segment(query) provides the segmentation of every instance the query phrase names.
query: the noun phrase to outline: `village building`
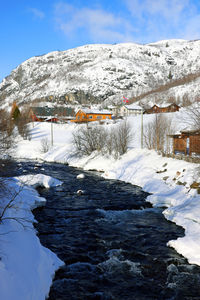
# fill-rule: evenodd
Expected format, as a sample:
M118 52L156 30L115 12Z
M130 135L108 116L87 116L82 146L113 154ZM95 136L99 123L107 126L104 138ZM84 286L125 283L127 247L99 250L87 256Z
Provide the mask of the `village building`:
M185 155L189 155L190 156L194 154L195 155L200 155L200 130L187 130L189 131L184 130L186 131L181 131L181 133L179 134L169 135L172 139L173 137L173 154L176 154L181 153Z
M112 111L112 115L117 116L119 111L120 106L118 105L108 105L107 108L111 113Z
M98 121L107 120L112 118L112 112L111 112L107 110L102 110L102 111L94 109L81 109L76 113L76 117L73 121L72 119L71 122L82 123L94 121Z
M118 115L119 117L119 114L121 106L119 105L111 105L113 106L108 106L108 109L112 112L113 116L117 117Z
M45 106L46 107L31 107L29 112L29 116L32 121L40 122L44 121L49 122L64 122L70 120L74 115L74 109L69 107L53 107L53 108Z
M174 112L179 111L180 107L177 104L173 103L167 106L165 105L166 106L159 105L161 106L155 105L157 104L154 105L150 108L145 110L145 113L151 114L156 113L163 113Z
M143 108L140 106L136 104L131 104L129 105L124 105L120 107L119 111L119 115L124 116L131 116L131 115L133 116L141 114L142 111L143 113Z

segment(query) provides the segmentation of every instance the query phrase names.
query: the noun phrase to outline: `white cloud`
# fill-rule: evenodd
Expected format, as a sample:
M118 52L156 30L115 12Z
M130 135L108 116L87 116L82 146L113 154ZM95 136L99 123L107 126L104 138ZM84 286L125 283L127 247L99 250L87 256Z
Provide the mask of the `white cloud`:
M84 7L80 9L76 8L71 5L63 3L56 4L55 13L56 21L58 28L64 32L68 37L72 37L73 35L81 32L81 31L87 34L87 38L94 42L113 42L132 41L133 39L132 34L133 28L130 22L118 16L115 16L112 12L107 12L101 9L95 9Z
M200 14L195 16L189 20L188 21L185 27L185 29L184 34L186 39L200 39Z
M158 39L169 38L185 38L190 39L194 38L198 36L200 39L199 20L199 12L194 0L189 0L129 0L125 0L125 2L138 27L139 27L142 35L146 38Z
M149 18L156 15L166 19L172 19L172 22L174 18L179 19L184 10L190 6L190 1L188 0L158 0L160 1L154 0L124 0L127 5L129 9L132 14L133 15L138 18L144 17L144 16Z
M29 10L34 16L35 17L41 19L43 19L45 16L44 12L41 11L41 10L34 8L29 8Z
M80 37L86 41L85 43L102 43L125 42L135 42L146 43L164 39L176 38L191 39L200 38L200 23L199 12L194 0L124 0L124 11L115 12L111 12L98 8L86 7L86 5L80 8L63 2L58 3L55 7L55 16L57 27L60 30L69 38L73 39L77 39Z

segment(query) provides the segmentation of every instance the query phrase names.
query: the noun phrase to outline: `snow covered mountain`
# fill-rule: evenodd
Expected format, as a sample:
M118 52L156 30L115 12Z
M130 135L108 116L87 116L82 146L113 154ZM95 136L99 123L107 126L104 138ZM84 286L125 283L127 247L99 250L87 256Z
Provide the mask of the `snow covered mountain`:
M58 51L49 53L45 55L33 57L24 62L11 72L0 84L0 107L7 107L14 101L20 104L28 103L34 101L49 101L55 103L103 103L109 104L120 103L123 97L141 99L144 103L155 102L165 102L173 97L177 99L181 102L185 97L189 97L190 101L195 102L200 95L200 40L193 41L179 40L167 40L145 45L136 44L132 43L108 45L102 44L87 45L65 51ZM176 84L177 80L183 78L182 83ZM155 90L154 94L149 92ZM192 78L191 74L195 74ZM145 96L138 98L141 95Z

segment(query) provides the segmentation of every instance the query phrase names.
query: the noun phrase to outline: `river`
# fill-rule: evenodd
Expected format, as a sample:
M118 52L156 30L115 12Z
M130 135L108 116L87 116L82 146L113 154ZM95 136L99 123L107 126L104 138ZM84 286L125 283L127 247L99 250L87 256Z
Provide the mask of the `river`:
M187 260L173 249L166 246L168 241L184 235L183 229L168 221L163 216L161 208L154 208L145 200L148 195L139 187L116 180L106 180L95 172L86 172L66 165L46 163L22 162L12 167L11 173L16 175L33 173L34 174L41 173L55 177L63 182L61 186L48 189L38 188L40 194L47 199L46 205L34 210L35 217L38 222L35 226L42 244L57 254L59 258L65 262L64 266L57 271L47 300L87 300L91 299L114 300L185 300L200 299L200 267L188 264ZM84 178L76 179L80 173L84 174Z

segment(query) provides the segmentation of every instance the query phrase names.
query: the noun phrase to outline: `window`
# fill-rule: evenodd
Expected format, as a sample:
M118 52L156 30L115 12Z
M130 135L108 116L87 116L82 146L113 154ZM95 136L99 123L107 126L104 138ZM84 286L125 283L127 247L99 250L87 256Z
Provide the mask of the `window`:
M91 115L89 115L89 119L92 119L94 117Z
M97 116L97 119L101 119L103 117L101 116Z

